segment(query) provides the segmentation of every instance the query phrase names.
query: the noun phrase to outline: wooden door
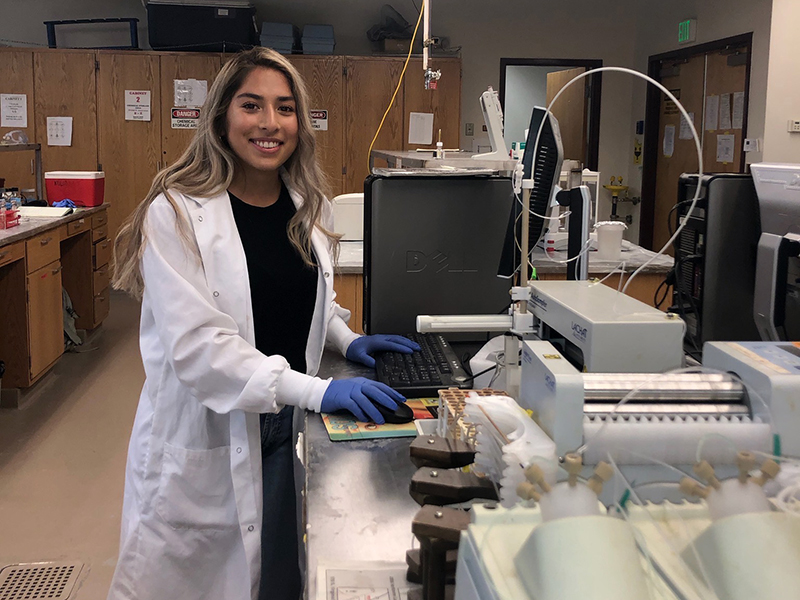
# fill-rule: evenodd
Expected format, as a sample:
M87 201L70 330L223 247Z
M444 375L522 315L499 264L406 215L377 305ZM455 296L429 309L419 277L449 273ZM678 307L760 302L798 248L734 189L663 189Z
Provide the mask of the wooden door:
M34 67L35 126L37 142L42 146L43 171L68 170L96 171L98 166L95 53L59 50L35 52L33 57ZM72 138L70 146L48 146L47 117L72 117Z
M744 132L745 95L747 76L747 51L745 47L744 52L736 53L735 49L722 52L709 52L706 56L707 63L706 72L706 98L716 98L713 102L718 108L717 121L715 129L710 131L711 123L706 124L703 140L704 171L718 173L722 172L735 173L741 172ZM732 160L725 154L732 144Z
M670 210L678 200L678 180L681 174L687 172L697 172L698 164L694 139L683 139L686 135L681 136L681 124L682 116L677 106L662 93L659 120L658 154L656 172L653 235L653 248L659 250L670 237L667 219ZM661 83L677 97L689 113L694 115L695 126L700 134L703 126L703 90L705 71L705 58L701 54L684 61L662 64ZM672 255L672 248L667 250Z
M315 131L318 157L322 168L328 178L333 196L343 193L343 172L344 130L345 118L343 77L344 59L340 56L319 57L299 56L292 55L288 57L304 79L309 95L309 109L313 111L326 111L327 119L319 122L327 129L319 129Z
M206 80L209 89L221 66L221 58L219 54L164 54L160 56L161 124L162 141L161 145L162 155L162 167L175 162L181 155L194 135L196 129L180 129L172 127L171 110L174 106L174 80L179 79L189 79Z
M121 225L127 217L144 198L160 165L161 140L159 59L157 55L130 53L101 53L99 57L98 86L98 110L99 158L105 173L105 197L111 204L109 212L109 238L114 239ZM150 120L126 120L126 90L150 92Z
M28 275L28 310L30 357L30 376L34 379L61 356L64 346L64 335L63 331L61 263L56 261Z
M460 148L461 90L461 60L453 58L431 60L431 68L440 70L442 74L436 90L425 90L421 59L410 60L404 79L403 89L404 95L404 117L403 150L413 150L417 148L434 146L438 138L438 132L441 128L443 148ZM410 112L429 113L434 114L432 145L409 144L408 139Z
M561 136L565 159L579 160L583 166L587 164L587 126L586 93L588 82L588 76L582 80L571 85L558 99L551 109L558 122ZM548 106L559 91L575 77L586 71L585 67L580 67L561 71L547 73L546 100Z
M345 90L346 104L345 182L345 193L363 192L365 179L369 173L368 163L369 148L398 83L404 60L399 58L375 58L347 57ZM377 149L390 150L403 150L404 95L402 87L398 93L393 107L386 117L380 133L373 147Z
M0 94L26 94L27 120L26 128L16 125L8 127L0 127L0 138L10 131L19 129L26 133L30 143L34 143L36 139L35 130L34 107L33 52L22 50L9 50L0 51ZM34 154L31 150L24 152L6 152L0 155L0 177L5 178L5 187L17 187L21 189L32 189L36 187L34 167Z

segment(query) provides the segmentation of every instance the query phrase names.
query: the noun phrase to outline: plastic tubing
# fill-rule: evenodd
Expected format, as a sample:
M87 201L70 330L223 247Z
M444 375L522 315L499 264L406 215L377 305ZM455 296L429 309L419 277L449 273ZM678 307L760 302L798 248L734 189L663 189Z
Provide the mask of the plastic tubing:
M653 78L632 69L617 67L603 67L587 71L570 80L555 96L546 108L546 114L539 127L533 151L537 151L540 137L547 119L547 115L551 114L551 108L565 90L582 78L605 71L631 74L644 80L654 85L659 89L671 100L677 105L683 117L687 121L695 143L698 160L698 173L702 175L704 166L700 139L693 122L685 108L675 96L665 87ZM666 251L678 237L688 221L686 217L674 233L659 251L631 274L622 290L624 294L629 285L640 272ZM701 190L699 184L686 216L688 217L693 211L699 198Z

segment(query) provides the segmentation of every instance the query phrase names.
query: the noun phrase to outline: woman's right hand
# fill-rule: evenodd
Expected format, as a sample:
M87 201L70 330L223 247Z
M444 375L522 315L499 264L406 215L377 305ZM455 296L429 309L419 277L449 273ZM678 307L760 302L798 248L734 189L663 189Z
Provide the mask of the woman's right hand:
M347 379L335 380L331 381L323 396L321 403L321 412L329 413L341 410L347 410L360 421L365 422L372 421L378 424L384 424L385 420L373 403L378 403L392 411L396 410L398 402L405 402L405 398L401 394L384 384L361 377Z

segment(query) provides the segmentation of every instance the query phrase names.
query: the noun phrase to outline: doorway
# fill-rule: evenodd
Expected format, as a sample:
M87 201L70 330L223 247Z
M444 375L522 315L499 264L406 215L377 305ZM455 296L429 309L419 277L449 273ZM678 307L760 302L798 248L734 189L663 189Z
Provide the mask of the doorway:
M705 173L745 173L745 156L743 146L746 135L752 39L752 32L650 57L648 74L661 83L677 97L692 117L701 141ZM698 169L696 150L690 131L676 105L654 86L649 86L646 105L640 245L658 251L670 237L669 213L678 200L678 179L683 172L696 173Z
M524 132L528 127L533 106L548 106L553 97L571 80L579 74L602 66L602 60L502 58L500 66L500 88L499 95L504 115L504 136L509 149L512 141L525 141ZM583 167L596 171L598 166L600 102L602 75L598 73L584 78L583 84L577 83L567 89L551 109L559 124L564 150L564 158L580 161Z

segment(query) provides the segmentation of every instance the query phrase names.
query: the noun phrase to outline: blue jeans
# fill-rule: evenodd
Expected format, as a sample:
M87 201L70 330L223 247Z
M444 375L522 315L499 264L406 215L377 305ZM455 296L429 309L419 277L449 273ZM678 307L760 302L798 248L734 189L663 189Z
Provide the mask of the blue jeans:
M292 406L285 406L278 414L261 414L262 471L263 481L263 511L261 544L262 556L261 583L258 600L299 600L302 589L298 549L298 526L297 521L293 457Z

